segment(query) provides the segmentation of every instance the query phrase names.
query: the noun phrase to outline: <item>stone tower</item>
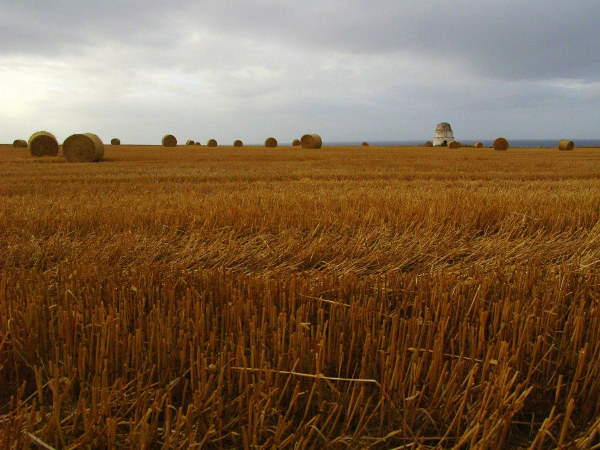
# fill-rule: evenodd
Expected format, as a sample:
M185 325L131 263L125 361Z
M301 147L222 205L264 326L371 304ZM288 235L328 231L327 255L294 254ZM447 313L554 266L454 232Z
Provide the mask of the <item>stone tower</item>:
M449 123L442 122L437 125L434 136L433 145L436 146L445 146L449 144L449 143L454 140L453 132Z

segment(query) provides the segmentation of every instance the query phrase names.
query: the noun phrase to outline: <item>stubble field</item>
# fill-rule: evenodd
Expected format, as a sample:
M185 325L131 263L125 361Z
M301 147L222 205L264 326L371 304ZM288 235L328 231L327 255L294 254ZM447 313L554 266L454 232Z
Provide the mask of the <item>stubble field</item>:
M600 148L560 152L555 149L437 149L410 147L329 147L319 150L181 146L107 146L103 162L69 164L62 158L32 158L26 150L0 145L0 445L22 448L32 443L60 448L174 448L196 445L200 448L520 448L591 447L600 443Z

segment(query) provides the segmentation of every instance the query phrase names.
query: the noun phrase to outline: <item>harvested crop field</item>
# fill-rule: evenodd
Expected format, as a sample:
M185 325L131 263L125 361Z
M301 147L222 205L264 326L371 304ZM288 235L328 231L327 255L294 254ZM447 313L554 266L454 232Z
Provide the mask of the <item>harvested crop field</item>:
M179 146L175 153L160 146L106 145L102 161L95 164L68 164L63 156L32 158L28 150L0 145L0 403L0 446L19 447L39 441L58 448L176 448L198 444L207 448L556 448L588 448L600 442L600 149L578 148L568 153L552 149L494 149L356 146L310 150L288 147Z

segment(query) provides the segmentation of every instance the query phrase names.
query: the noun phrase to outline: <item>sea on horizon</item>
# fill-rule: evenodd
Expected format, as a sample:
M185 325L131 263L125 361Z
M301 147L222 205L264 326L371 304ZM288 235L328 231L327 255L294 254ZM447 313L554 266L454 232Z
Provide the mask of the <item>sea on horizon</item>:
M557 147L560 139L508 139L510 147L525 148L545 147L552 148ZM400 140L370 141L366 141L372 146L424 146L426 140ZM600 147L600 138L598 139L571 139L574 143L575 147ZM491 147L495 139L458 139L463 146L471 146L476 142L481 142L486 147ZM324 146L360 146L363 141L336 141L328 142L324 140L323 143Z

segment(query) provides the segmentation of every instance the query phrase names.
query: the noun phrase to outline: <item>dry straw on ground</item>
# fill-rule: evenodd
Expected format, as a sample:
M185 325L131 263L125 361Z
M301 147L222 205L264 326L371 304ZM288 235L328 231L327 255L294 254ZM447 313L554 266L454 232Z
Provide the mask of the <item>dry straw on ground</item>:
M322 141L321 137L317 134L306 134L301 137L301 144L302 148L309 149L320 149L322 146Z
M425 143L425 147L433 147L433 145L432 141L428 141Z
M242 141L238 139L239 140L235 140L233 144L235 148L236 147L243 147L243 143Z
M363 143L362 141L362 146L369 146L369 143L365 141Z
M494 141L493 146L494 150L504 151L508 149L509 145L508 141L504 138L500 137L501 138L498 138Z
M167 134L162 139L162 145L165 147L176 147L177 143L177 139L173 135Z
M74 134L68 137L63 143L63 153L67 161L72 162L96 162L100 160L104 153L104 146L100 138L96 135L92 133L85 133L81 134Z
M561 139L558 146L559 150L567 150L569 151L574 149L574 142L567 139Z
M195 145L195 141L191 140L187 140L186 143L186 145Z
M483 146L484 145L480 142L475 142L474 144L474 148L482 148Z
M217 147L217 145L218 145L216 140L214 139L210 139L209 141L208 139L207 146L210 147Z
M116 138L112 138L114 139L111 139L111 145L119 145L121 144L120 139Z
M452 141L448 144L448 148L455 149L461 148L462 146L460 142L456 141Z
M59 146L55 136L48 132L44 131L40 131L33 134L29 139L28 145L32 156L40 157L41 156L54 156L58 155Z
M294 139L292 143L292 146L300 146L301 144L300 140L298 139Z
M27 146L27 141L20 139L18 139L13 142L13 147L20 148L26 148Z
M272 137L268 137L265 141L264 145L269 148L273 148L277 147L277 143L278 144L276 139Z

